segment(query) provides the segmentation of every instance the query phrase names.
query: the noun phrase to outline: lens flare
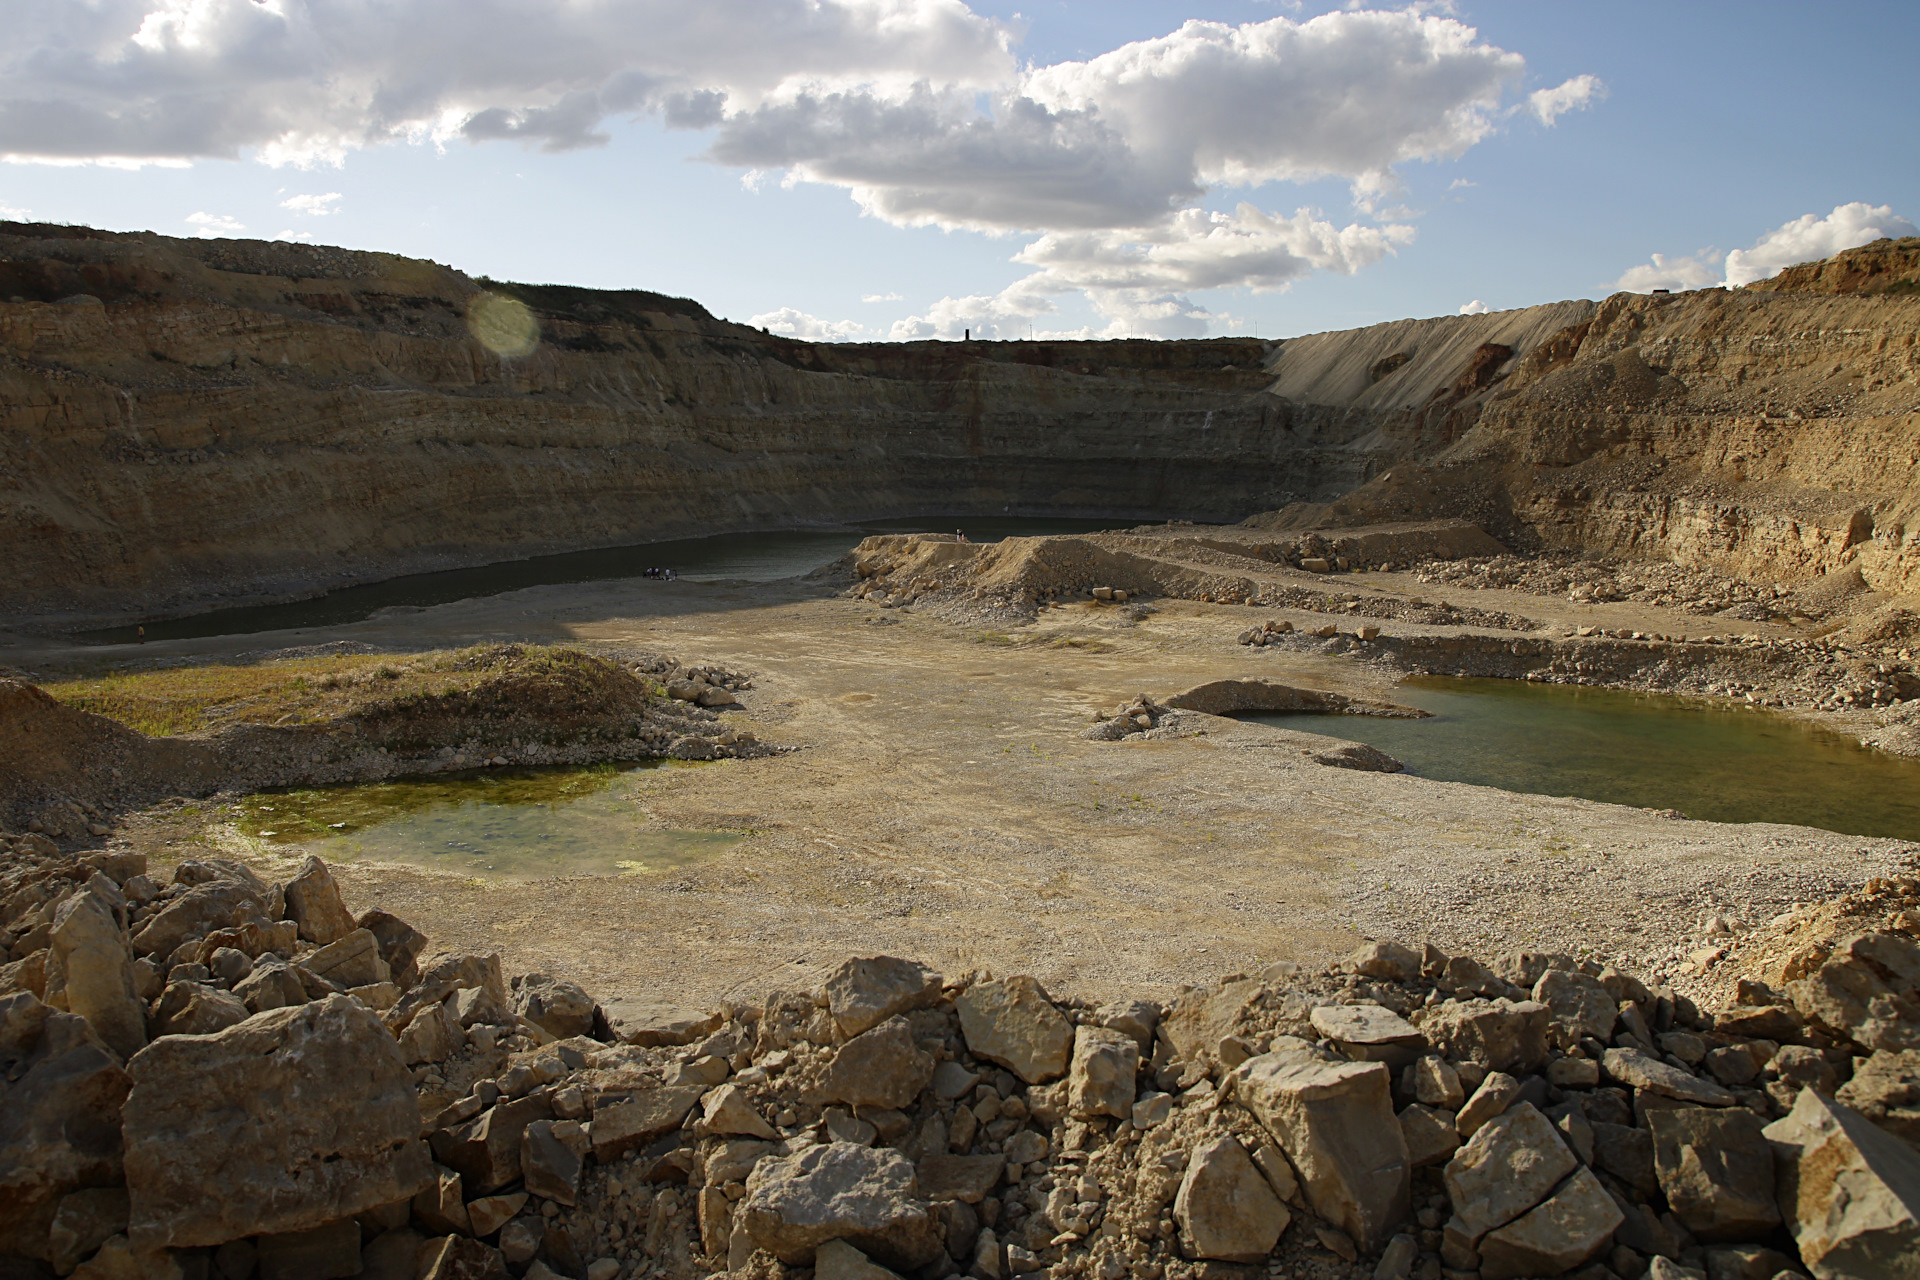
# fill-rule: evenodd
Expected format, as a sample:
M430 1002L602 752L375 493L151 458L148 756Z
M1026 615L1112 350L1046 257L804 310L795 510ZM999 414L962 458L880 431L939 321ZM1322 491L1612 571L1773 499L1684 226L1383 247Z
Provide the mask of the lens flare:
M529 355L538 347L540 338L538 321L530 309L516 299L492 292L480 292L470 303L467 310L467 325L472 336L490 351L504 358L517 358Z

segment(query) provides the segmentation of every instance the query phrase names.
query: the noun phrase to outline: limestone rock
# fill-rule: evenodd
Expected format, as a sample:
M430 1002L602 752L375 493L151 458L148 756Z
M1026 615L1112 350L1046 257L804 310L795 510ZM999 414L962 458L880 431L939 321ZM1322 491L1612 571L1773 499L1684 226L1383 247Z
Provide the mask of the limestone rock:
M465 1043L464 1033L444 1002L427 1006L419 1010L402 1030L398 1040L404 1059L409 1066L425 1063L443 1062Z
M261 918L264 908L261 896L244 882L230 880L216 880L198 886L172 901L145 922L132 939L133 948L141 954L167 959L183 942L204 936L214 930L232 927L254 918Z
M298 1231L410 1197L431 1180L411 1077L393 1039L375 1015L349 997L335 995L306 1005L259 1014L212 1036L166 1037L147 1046L127 1066L133 1085L125 1108L126 1178L131 1204L129 1239L141 1247L211 1245L268 1231Z
M1412 1020L1435 1050L1452 1061L1472 1061L1492 1070L1523 1073L1536 1071L1544 1064L1548 1047L1549 1011L1545 1005L1531 1000L1517 1002L1504 999L1447 1000L1419 1011Z
M1511 1280L1516 1277L1557 1276L1576 1269L1603 1251L1625 1216L1590 1170L1581 1168L1545 1201L1513 1221L1489 1233L1479 1244L1482 1280Z
M309 855L298 874L285 886L286 917L296 922L299 937L324 948L356 929L355 921L346 908L330 871L321 859Z
M1318 1215L1342 1229L1366 1251L1377 1250L1408 1213L1410 1172L1407 1148L1391 1104L1390 1072L1379 1063L1325 1062L1295 1051L1256 1056L1235 1070L1235 1096L1277 1140L1298 1173L1310 1206Z
M436 1164L432 1170L430 1183L414 1196L411 1205L413 1215L427 1230L435 1234L471 1234L470 1220L465 1207L464 1184L459 1174Z
M1836 944L1831 959L1805 978L1788 984L1787 992L1801 1016L1835 1037L1852 1040L1870 1051L1920 1049L1920 945L1896 933L1870 933L1852 936Z
M1762 1239L1781 1223L1770 1150L1760 1117L1742 1108L1715 1110L1689 1108L1653 1111L1648 1115L1658 1180L1673 1212L1695 1237L1708 1242Z
M124 1187L80 1189L61 1198L49 1229L47 1258L58 1274L67 1274L111 1237L124 1233L128 1220L128 1198Z
M596 1006L592 998L577 984L541 974L528 974L514 980L514 1008L519 1015L541 1027L558 1039L591 1035L594 1031Z
M1655 1164L1652 1137L1648 1130L1606 1122L1594 1122L1594 1165L1646 1195L1652 1195L1660 1190Z
M1005 1155L987 1154L973 1156L936 1154L921 1160L916 1167L920 1195L931 1201L957 1201L969 1204L979 1204L999 1181L1007 1162Z
M119 1061L82 1017L50 1009L28 992L0 996L0 1213L0 1251L45 1259L50 1228L63 1197L82 1188L118 1183L121 1172L120 1110L129 1081Z
M209 1035L238 1024L250 1015L243 1001L229 992L200 982L181 980L169 984L158 1001L154 1013L154 1032L156 1036Z
M1417 1028L1393 1011L1376 1004L1321 1005L1313 1009L1310 1016L1313 1027L1348 1058L1364 1061L1381 1061L1397 1067L1406 1065L1427 1048L1425 1039Z
M1736 1100L1728 1090L1714 1081L1703 1079L1681 1069L1634 1049L1609 1048L1601 1060L1607 1075L1625 1085L1681 1101L1716 1107L1732 1106Z
M519 1164L526 1191L568 1207L576 1204L583 1163L582 1155L556 1133L556 1121L537 1120L528 1124L522 1135ZM579 1125L570 1126L577 1132Z
M792 1266L812 1266L819 1245L840 1238L884 1266L908 1270L930 1263L941 1250L940 1238L926 1202L919 1198L914 1167L896 1151L833 1143L813 1146L789 1157L767 1157L756 1165L738 1210L754 1243Z
M706 1133L716 1135L738 1135L773 1140L779 1135L754 1108L749 1098L736 1084L725 1084L711 1091L702 1100L703 1122Z
M618 1096L597 1101L594 1106L591 1130L593 1153L597 1162L604 1164L632 1149L638 1148L677 1128L707 1090L699 1086L666 1086L635 1090Z
M1068 1077L1068 1105L1073 1115L1081 1119L1106 1116L1122 1119L1130 1118L1135 1097L1140 1050L1134 1039L1122 1032L1090 1024L1083 1024L1075 1029L1074 1050Z
M1465 1092L1457 1071L1450 1063L1436 1055L1427 1055L1417 1060L1408 1070L1409 1078L1406 1088L1422 1105L1457 1111L1465 1100Z
M337 1280L361 1274L360 1226L349 1218L299 1232L263 1234L256 1243L259 1280Z
M1478 1237L1517 1218L1548 1197L1559 1182L1579 1165L1550 1121L1529 1103L1523 1102L1483 1125L1448 1164L1442 1177L1453 1208L1470 1236Z
M252 971L232 987L233 995L242 1000L250 1011L256 1013L305 1003L307 999L304 984L292 968L274 956L256 961Z
M1455 1124L1462 1138L1470 1138L1488 1121L1502 1114L1520 1097L1521 1085L1517 1079L1502 1072L1489 1072L1479 1086L1458 1112Z
M1355 973L1365 976L1395 981L1410 981L1420 977L1422 965L1421 955L1405 945L1390 941L1377 941L1364 944L1345 959L1345 966Z
M1865 1063L1856 1062L1852 1079L1837 1090L1836 1099L1920 1150L1920 1050L1893 1051L1876 1051Z
M1820 1280L1860 1277L1912 1277L1920 1274L1920 1154L1857 1114L1809 1089L1801 1092L1791 1112L1763 1130L1774 1150L1780 1210L1805 1263Z
M506 985L498 955L442 954L428 958L418 980L385 1016L389 1027L402 1027L422 1007L443 1001L457 992L477 992L480 998L460 1011L463 1025L500 1022L510 1018L511 1012Z
M71 1280L183 1280L183 1271L174 1254L170 1250L135 1248L123 1234L107 1238L93 1257L84 1262L73 1272Z
M89 891L71 895L55 913L50 934L49 987L58 975L59 996L49 989L49 1003L85 1018L105 1044L124 1060L144 1046L147 1040L145 1010L135 991L129 948L111 906L96 893Z
M1102 1007L1098 1014L1099 1025L1121 1032L1131 1037L1139 1047L1143 1056L1152 1053L1155 1030L1160 1020L1160 1007L1150 1002L1139 999Z
M382 910L370 909L357 918L356 927L366 929L374 934L393 981L404 990L412 986L418 977L417 961L427 945L428 938L405 921Z
M874 1263L857 1249L842 1240L828 1240L816 1249L814 1280L902 1280L897 1274Z
M512 1280L502 1254L496 1249L480 1241L457 1235L449 1235L443 1239L431 1242L420 1252L417 1280Z
M524 1132L533 1121L553 1119L550 1097L543 1091L515 1099L504 1099L472 1118L451 1128L438 1129L429 1135L434 1160L461 1174L468 1195L494 1192L521 1177L520 1154Z
M932 1057L915 1046L908 1019L897 1015L845 1042L820 1076L802 1092L807 1101L818 1103L844 1103L851 1106L890 1109L909 1107L930 1082L935 1065Z
M476 1236L484 1237L493 1235L527 1204L529 1197L526 1191L481 1196L469 1202L467 1208L472 1229Z
M1029 1084L1043 1083L1067 1072L1074 1039L1074 1027L1055 1007L1038 981L1026 975L974 985L961 994L955 1001L967 1047L975 1055L1003 1065Z
M390 971L380 952L377 940L369 930L353 928L335 940L301 959L300 963L309 970L344 988L387 982L390 978Z
M1419 1168L1448 1161L1461 1144L1454 1114L1413 1102L1400 1113L1399 1120L1411 1167Z
M1225 1134L1202 1145L1191 1154L1174 1203L1174 1216L1181 1229L1183 1246L1190 1257L1244 1263L1263 1262L1288 1224L1291 1216L1235 1137Z
M842 1037L850 1039L897 1015L936 1003L941 993L941 975L916 962L892 957L881 956L866 958L848 958L829 975L824 984L829 1011Z
M1598 978L1577 971L1549 970L1533 984L1532 999L1548 1008L1553 1022L1557 1041L1561 1047L1571 1047L1587 1036L1605 1042L1611 1040L1619 1012L1617 999Z

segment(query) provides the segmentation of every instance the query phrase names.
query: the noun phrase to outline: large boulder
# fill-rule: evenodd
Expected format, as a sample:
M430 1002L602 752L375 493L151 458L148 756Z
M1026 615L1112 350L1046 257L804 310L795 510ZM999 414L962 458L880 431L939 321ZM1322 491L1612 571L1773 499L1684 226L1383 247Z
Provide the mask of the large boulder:
M1605 1042L1611 1041L1619 1010L1617 999L1599 979L1582 972L1556 969L1545 972L1532 987L1532 1000L1546 1006L1551 1016L1555 1038L1561 1047L1571 1047L1584 1038L1593 1038Z
M533 1122L553 1119L552 1101L545 1090L516 1099L504 1099L460 1125L434 1130L430 1137L434 1160L460 1174L468 1194L484 1194L499 1190L521 1177L522 1137Z
M88 891L70 896L55 913L51 928L49 961L46 978L48 1003L85 1018L102 1041L124 1060L147 1044L145 1008L135 991L129 946L112 907L96 892Z
M1578 1160L1566 1146L1552 1122L1529 1103L1522 1102L1481 1126L1447 1165L1442 1178L1455 1213L1468 1236L1476 1238L1515 1220L1551 1195L1558 1184L1578 1167Z
M824 987L831 1015L842 1038L852 1038L899 1014L935 1003L941 994L941 975L914 961L882 956L867 958L848 958L827 978Z
M390 970L371 931L355 928L300 959L300 964L309 971L345 989L390 981Z
M1696 1076L1687 1071L1635 1049L1611 1048L1605 1051L1602 1061L1606 1074L1623 1085L1680 1101L1715 1107L1732 1106L1736 1100L1733 1094L1715 1081Z
M847 1041L803 1094L807 1101L817 1103L842 1103L861 1108L895 1109L908 1108L931 1081L935 1065L932 1056L916 1047L907 1019L897 1015Z
M1390 1070L1380 1063L1328 1062L1298 1051L1266 1054L1244 1062L1234 1073L1234 1095L1278 1141L1296 1170L1313 1211L1351 1236L1363 1251L1378 1250L1409 1213L1410 1163L1400 1124L1392 1109Z
M537 973L525 975L514 980L514 1008L520 1016L539 1026L558 1039L592 1035L595 1029L597 1006L584 989L572 982Z
M1850 1039L1869 1051L1920 1049L1920 944L1898 933L1877 932L1855 935L1837 943L1828 961L1807 977L1788 984L1787 993L1804 1019L1840 1039Z
M48 1258L49 1232L63 1197L82 1188L117 1184L122 1171L120 1113L130 1082L119 1060L82 1017L53 1010L28 992L0 996L0 1252Z
M641 1147L678 1128L706 1091L699 1084L640 1088L597 1097L593 1105L591 1139L595 1160L605 1165L627 1151Z
M1290 1221L1289 1213L1236 1138L1223 1134L1193 1151L1174 1202L1174 1216L1182 1232L1182 1241L1189 1257L1250 1264L1263 1262Z
M1515 1220L1489 1233L1479 1244L1481 1280L1513 1280L1518 1277L1558 1276L1578 1268L1604 1250L1626 1217L1591 1170L1582 1167L1547 1199Z
M486 1022L499 1022L513 1017L507 987L499 955L441 954L428 958L417 980L384 1016L391 1028L403 1028L420 1008L443 1001L456 992L472 991L478 993L478 999L468 1003L464 1025Z
M1763 1239L1781 1224L1771 1152L1760 1117L1744 1109L1667 1108L1648 1113L1658 1180L1675 1216L1699 1239L1710 1242Z
M309 856L296 876L287 884L284 892L287 917L296 923L299 937L320 946L325 946L341 939L356 928L354 919L345 906L337 885L325 863L317 857Z
M361 914L356 921L357 926L373 933L391 973L391 980L403 990L413 985L418 977L417 961L428 941L426 936L398 917L377 909L371 909Z
M1805 1088L1789 1114L1763 1130L1773 1148L1780 1210L1806 1264L1820 1280L1855 1278L1920 1278L1920 1154L1851 1110Z
M412 1081L395 1041L376 1015L350 996L332 995L320 1001L261 1013L214 1035L165 1037L152 1043L127 1065L133 1084L125 1107L126 1178L130 1199L129 1239L141 1248L215 1245L264 1232L302 1231L410 1197L431 1182L431 1170Z
M1315 1006L1310 1015L1311 1026L1347 1057L1355 1060L1384 1062L1398 1069L1411 1064L1428 1046L1420 1031L1395 1012L1374 1003Z
M792 1266L812 1266L817 1248L830 1240L843 1239L874 1261L896 1270L914 1269L932 1262L942 1250L941 1239L927 1202L919 1197L914 1167L900 1152L839 1142L812 1146L790 1157L763 1157L749 1177L739 1209L743 1226L756 1245Z
M970 1052L1008 1068L1029 1084L1043 1083L1067 1072L1074 1038L1074 1027L1054 1006L1041 984L1031 976L1017 976L973 985L955 999L963 1033Z
M1535 1072L1544 1064L1548 1048L1550 1012L1546 1005L1530 1000L1516 1002L1504 999L1447 1000L1419 1011L1411 1019L1436 1051L1452 1061L1473 1061L1492 1070L1517 1073Z

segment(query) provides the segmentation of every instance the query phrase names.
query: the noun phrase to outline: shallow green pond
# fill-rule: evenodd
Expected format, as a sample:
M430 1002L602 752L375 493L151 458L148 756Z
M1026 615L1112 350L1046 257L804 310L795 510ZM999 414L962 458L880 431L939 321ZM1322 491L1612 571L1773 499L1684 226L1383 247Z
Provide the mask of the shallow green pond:
M526 880L559 875L648 874L708 859L744 838L744 832L663 830L652 826L632 795L638 769L687 766L664 763L639 766L560 769L491 770L419 780L255 794L239 802L232 821L241 832L279 846L301 846L331 862L377 861L406 863L436 871L494 880Z
M1422 777L1682 812L1693 818L1724 822L1776 822L1818 827L1842 833L1920 840L1920 762L1862 748L1856 741L1782 716L1671 697L1503 680L1420 677L1399 684L1394 699L1435 713L1425 720L1250 714L1246 719L1363 742L1393 755Z

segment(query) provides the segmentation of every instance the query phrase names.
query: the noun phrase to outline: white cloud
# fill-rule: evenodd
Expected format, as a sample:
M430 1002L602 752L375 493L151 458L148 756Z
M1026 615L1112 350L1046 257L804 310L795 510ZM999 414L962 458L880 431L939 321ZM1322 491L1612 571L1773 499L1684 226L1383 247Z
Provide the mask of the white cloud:
M866 303L895 302L903 300L903 295L896 292L880 293L862 295L862 301Z
M323 194L308 194L296 195L280 202L280 207L307 216L325 216L336 211L335 205L343 198L340 192L330 192Z
M1919 234L1913 222L1894 213L1890 206L1870 206L1861 201L1840 205L1823 219L1810 214L1789 222L1762 237L1751 249L1730 251L1726 260L1727 285L1736 286L1766 279L1795 264L1815 260L1886 237L1901 237Z
M1464 316L1489 314L1492 310L1485 302L1476 298L1462 305L1458 310L1457 314Z
M303 242L312 243L315 239L314 233L297 231L290 229L283 229L272 238L278 241Z
M1550 127L1555 124L1559 116L1575 110L1584 110L1606 94L1605 84L1595 76L1583 74L1572 78L1555 87L1536 91L1528 95L1525 108L1543 125Z
M337 162L354 149L393 139L512 138L557 150L606 141L599 124L608 117L653 111L675 125L710 126L724 107L736 111L803 88L861 85L898 93L917 82L988 86L1005 83L1014 72L1011 29L951 0L601 0L596 3L532 4L517 0L410 0L378 4L333 0L90 0L85 4L0 0L0 154L52 159L237 157L249 150L271 163Z
M1751 248L1733 250L1723 255L1710 248L1691 255L1673 258L1653 253L1651 263L1629 269L1611 285L1616 290L1638 292L1716 287L1735 287L1770 278L1791 265L1818 260L1880 238L1920 235L1912 221L1895 213L1890 206L1870 206L1861 201L1839 205L1825 218L1811 213L1786 223L1760 237Z
M869 214L893 224L1026 236L1016 259L1033 273L984 305L949 298L904 325L948 328L950 315L1030 317L1044 299L1083 289L1114 332L1187 333L1213 321L1187 294L1211 288L1279 289L1312 270L1350 272L1410 241L1402 166L1457 158L1525 111L1545 123L1596 100L1603 87L1590 75L1524 96L1525 58L1487 43L1439 2L1229 25L1204 20L1082 60L1035 66L1015 59L1018 25L979 15L962 0L584 0L90 0L86 5L0 0L0 155L59 163L148 163L249 155L269 164L339 163L351 150L387 142L514 141L555 151L607 142L606 121L649 113L670 127L712 131L708 160L740 168L751 191L768 179L839 186ZM1328 178L1348 183L1360 221L1339 227L1314 212L1287 217L1243 203L1231 214L1204 211L1222 190ZM329 196L294 196L285 207L309 216L331 211Z
M1456 178L1448 185L1448 191L1475 187L1479 184L1471 180L1464 178Z
M245 230L245 225L230 216L196 212L185 218L186 223L196 228L196 234L202 238L210 238L234 235Z
M30 217L30 212L26 208L0 204L0 219L23 221Z
M865 326L855 321L829 321L790 307L784 307L777 310L752 316L746 321L750 326L763 328L772 333L806 340L823 341L849 341L873 335Z

